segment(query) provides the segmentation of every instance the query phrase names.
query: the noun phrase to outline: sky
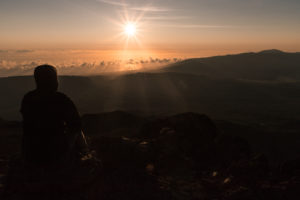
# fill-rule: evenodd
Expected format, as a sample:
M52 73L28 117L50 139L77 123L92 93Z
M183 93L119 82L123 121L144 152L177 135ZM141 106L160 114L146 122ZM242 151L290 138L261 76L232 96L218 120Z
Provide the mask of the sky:
M300 0L295 0L0 0L0 75L2 74L1 68L13 68L17 66L27 66L45 62L59 65L68 66L87 64L103 66L103 61L106 67L126 65L130 67L147 63L157 63L162 64L191 57L202 57L252 51L258 51L266 49L279 49L292 52L300 52ZM137 32L132 36L126 35L125 31L127 23L134 23Z

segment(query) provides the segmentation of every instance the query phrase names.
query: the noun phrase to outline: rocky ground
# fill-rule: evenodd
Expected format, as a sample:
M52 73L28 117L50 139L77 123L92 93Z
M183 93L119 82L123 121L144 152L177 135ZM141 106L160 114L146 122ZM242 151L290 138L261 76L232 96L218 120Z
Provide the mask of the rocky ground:
M254 150L247 140L234 134L229 134L221 129L218 125L205 115L186 113L168 117L141 117L121 112L115 112L97 115L88 115L83 117L84 130L88 137L92 151L78 163L77 167L69 167L59 172L54 170L29 169L25 173L20 162L15 156L7 154L3 146L0 161L0 190L4 198L9 199L84 199L88 200L109 199L168 199L183 200L187 199L212 200L255 200L266 199L279 200L283 199L292 200L300 198L300 161L296 159L286 161L275 166L270 164L268 156ZM1 132L1 140L8 138L5 134ZM15 141L20 141L18 137L14 135ZM24 174L31 174L24 179Z

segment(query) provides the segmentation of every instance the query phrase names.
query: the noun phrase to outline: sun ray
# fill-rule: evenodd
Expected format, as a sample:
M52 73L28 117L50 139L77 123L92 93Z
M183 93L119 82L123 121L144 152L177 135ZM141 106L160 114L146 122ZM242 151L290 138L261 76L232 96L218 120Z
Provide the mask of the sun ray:
M109 19L109 23L115 24L116 30L117 33L110 39L115 40L113 41L119 40L121 46L120 46L122 50L120 52L119 57L122 61L122 68L132 70L137 69L141 66L137 64L126 64L126 61L136 58L138 52L143 52L147 51L141 40L143 38L143 34L145 34L145 29L146 25L144 20L143 22L143 18L147 11L143 10L144 11L136 11L128 12L128 8L124 7L123 9L118 11L117 14L118 17L114 19Z

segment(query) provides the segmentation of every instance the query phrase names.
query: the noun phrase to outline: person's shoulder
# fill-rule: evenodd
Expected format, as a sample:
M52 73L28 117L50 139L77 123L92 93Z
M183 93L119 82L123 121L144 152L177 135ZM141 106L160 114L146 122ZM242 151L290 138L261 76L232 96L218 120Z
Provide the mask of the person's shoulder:
M56 92L56 94L57 98L58 98L64 101L68 102L72 101L71 102L73 101L65 94L61 92Z
M56 96L60 98L64 98L68 99L69 97L65 94L61 92L56 92L56 94L55 92Z
M37 91L35 90L33 90L28 92L24 95L23 99L29 99L34 97L35 95L36 97Z
M24 111L24 107L26 107L36 101L36 99L37 95L36 90L32 90L32 91L27 92L23 97L21 104L21 110L19 111L23 112Z

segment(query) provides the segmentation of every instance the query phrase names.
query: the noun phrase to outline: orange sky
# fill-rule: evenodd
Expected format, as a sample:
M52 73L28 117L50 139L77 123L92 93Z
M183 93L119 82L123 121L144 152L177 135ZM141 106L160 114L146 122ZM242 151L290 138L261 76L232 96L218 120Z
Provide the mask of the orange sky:
M266 49L278 49L291 52L300 52L300 0L249 0L245 1L239 0L140 0L28 0L11 0L9 1L0 1L0 68L18 67L28 63L46 63L60 65L109 62L114 63L122 60L123 64L133 60L146 61L158 59L183 59L193 57L203 57L253 51L260 51ZM132 22L136 24L137 33L129 38L124 32L124 27L127 22ZM159 64L165 64L162 60Z

